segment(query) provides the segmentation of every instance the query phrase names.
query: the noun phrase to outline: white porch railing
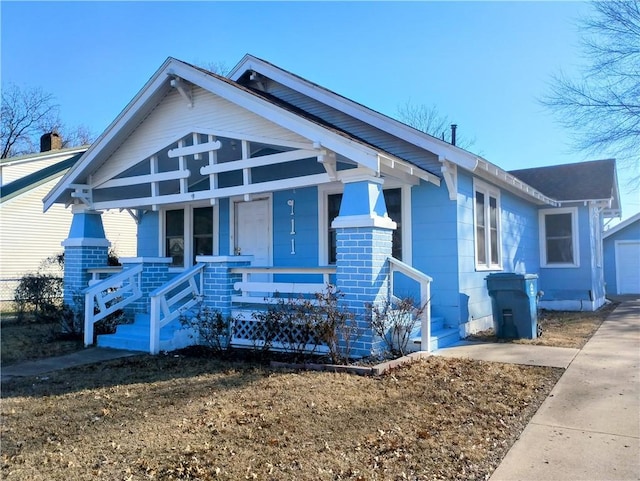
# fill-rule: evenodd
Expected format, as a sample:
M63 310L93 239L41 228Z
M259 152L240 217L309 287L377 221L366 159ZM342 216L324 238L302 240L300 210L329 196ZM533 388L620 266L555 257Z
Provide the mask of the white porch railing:
M393 257L388 258L390 270L389 274L390 278L390 301L397 301L401 300L395 294L394 273L399 272L417 282L420 287L420 307L425 307L422 311L420 319L421 325L421 350L426 351L430 351L431 332L431 302L430 287L432 278L412 267Z
M84 291L85 299L84 334L84 341L85 347L93 344L94 323L123 308L142 297L141 282L142 264L124 270L101 281L95 281L95 277L101 273L113 272L113 269L104 268L92 269L91 272L94 277L94 281L91 286Z
M290 296L294 297L301 294L313 294L325 291L330 281L330 275L335 274L336 270L335 266L328 266L324 267L246 267L232 268L230 273L242 274L242 281L234 283L234 289L240 291L239 295L232 296L232 303L237 304L245 303L256 304L263 304L272 302L270 298L277 296L284 297ZM276 274L307 275L322 275L323 283L311 282L287 282L251 281L251 275L266 275Z
M158 354L160 346L160 329L178 317L187 310L203 301L204 270L205 264L199 263L174 278L150 294L150 354Z

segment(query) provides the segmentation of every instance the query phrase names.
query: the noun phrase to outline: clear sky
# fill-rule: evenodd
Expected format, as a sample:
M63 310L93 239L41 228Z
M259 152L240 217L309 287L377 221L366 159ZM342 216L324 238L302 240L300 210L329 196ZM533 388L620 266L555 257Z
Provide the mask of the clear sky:
M582 61L577 18L590 11L588 4L577 2L214 2L13 2L1 1L1 83L13 82L22 86L39 87L55 96L63 120L69 126L85 125L96 134L101 133L169 56L197 64L219 62L231 69L247 52L392 117L404 103L434 105L458 124L458 135L476 139L471 150L507 170L594 159L571 149L570 136L538 102L548 91L551 75L561 69L573 75ZM640 211L639 195L624 188L625 172L619 172L623 198L623 218Z

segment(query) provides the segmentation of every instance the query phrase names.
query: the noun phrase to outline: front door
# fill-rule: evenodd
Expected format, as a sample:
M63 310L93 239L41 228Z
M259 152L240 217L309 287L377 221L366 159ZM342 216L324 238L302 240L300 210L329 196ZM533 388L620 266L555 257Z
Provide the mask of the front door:
M252 264L254 266L271 266L272 238L269 199L259 199L254 201L244 202L234 202L235 233L234 238L234 253L238 255L252 255L254 258Z

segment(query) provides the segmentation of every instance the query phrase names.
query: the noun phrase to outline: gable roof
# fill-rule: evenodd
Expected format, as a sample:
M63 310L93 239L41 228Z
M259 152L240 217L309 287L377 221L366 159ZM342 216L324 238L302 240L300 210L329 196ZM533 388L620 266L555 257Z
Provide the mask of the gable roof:
M509 171L510 173L548 196L563 202L594 201L610 201L609 214L613 216L619 215L620 207L615 161L614 159L599 160Z
M338 129L334 129L309 116L303 116L291 109L255 92L229 79L173 58L169 57L105 131L44 199L45 211L55 202L60 202L74 183L78 183L111 155L162 100L173 86L177 78L202 88L288 129L314 142L318 142L323 147L346 156L374 170L379 166L380 156L401 162L402 160ZM424 171L425 176L433 175Z
M640 211L632 216L604 232L603 237L604 239L620 231L625 229L635 223L640 221Z
M3 203L32 189L58 177L80 159L82 152L55 164L47 167L2 186L0 193L0 203Z
M532 187L527 185L496 165L477 155L410 126L323 87L262 59L246 54L240 62L233 68L228 77L237 82L247 84L255 83L257 87L252 89L257 92L262 89L260 76L274 80L285 87L343 113L350 117L389 134L408 143L434 154L438 160L436 168L414 163L424 169L447 179L445 171L450 170L444 165L448 162L474 173L497 184L518 195L542 204L556 205L555 201Z

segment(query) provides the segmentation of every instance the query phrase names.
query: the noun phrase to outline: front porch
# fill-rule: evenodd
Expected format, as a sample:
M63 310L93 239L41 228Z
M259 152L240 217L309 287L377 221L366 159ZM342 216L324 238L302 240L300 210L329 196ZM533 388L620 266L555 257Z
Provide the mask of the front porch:
M315 303L315 294L334 288L340 282L336 266L304 268L286 267L257 267L251 265L252 256L201 256L194 267L173 277L169 272L170 258L144 258L124 259L121 271L113 275L112 269L98 268L89 269L89 273L96 278L85 292L85 346L94 343L94 324L121 309L133 323L119 325L115 333L97 336L97 346L149 352L155 354L161 351L170 351L199 343L197 333L181 322L180 317L191 316L201 308L216 310L233 320L230 327L229 347L238 348L262 349L267 341L271 350L285 351L291 350L292 334L266 340L259 325L262 319L254 313L263 311L279 302L304 299ZM385 261L386 298L378 301L393 303L399 301L395 280L398 276L405 276L416 281L424 305L408 343L407 351L434 350L457 340L457 330L445 328L443 318L431 318L430 291L431 279L390 256ZM365 315L353 317L359 328L350 345L353 357L362 357L377 353L382 349L381 339L376 339ZM292 340L298 348L318 354L325 354L329 349L316 338L307 340L300 338L303 334ZM162 285L147 293L145 301L144 291L158 282ZM344 296L343 308L348 309L349 299ZM104 280L96 279L106 273L112 274Z

